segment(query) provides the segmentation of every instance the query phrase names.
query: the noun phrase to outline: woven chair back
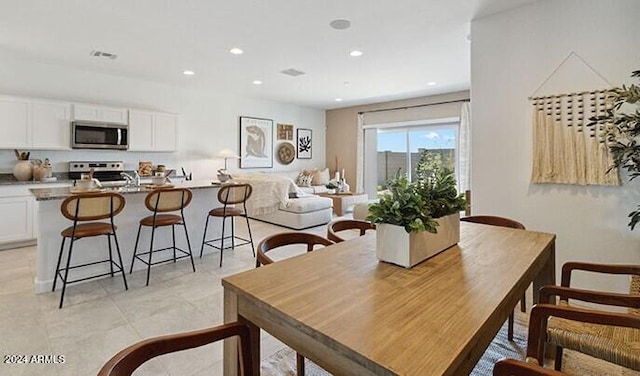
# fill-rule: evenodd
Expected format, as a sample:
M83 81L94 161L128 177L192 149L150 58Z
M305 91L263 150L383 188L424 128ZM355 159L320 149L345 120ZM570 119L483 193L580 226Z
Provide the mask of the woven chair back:
M251 185L246 183L242 184L225 185L219 190L218 194L218 198L219 202L225 205L233 205L237 204L244 203L248 200L251 195L253 190Z
M192 192L186 188L171 188L169 189L156 189L148 194L145 200L145 205L150 211L159 212L168 212L181 210L188 206L192 199Z
M106 192L94 194L80 194L71 196L65 199L61 205L61 213L68 219L74 221L88 221L99 220L113 217L121 212L125 205L125 198L120 194L113 192Z

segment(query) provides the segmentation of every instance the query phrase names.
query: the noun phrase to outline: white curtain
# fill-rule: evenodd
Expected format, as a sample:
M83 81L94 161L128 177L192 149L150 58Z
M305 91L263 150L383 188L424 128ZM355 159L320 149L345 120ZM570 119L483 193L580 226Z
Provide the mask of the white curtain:
M364 192L364 159L363 134L364 114L360 113L359 112L358 117L356 147L356 187L355 192Z
M378 168L377 141L377 128L364 128L364 135L364 192L367 193L370 199L375 198L377 193Z
M470 102L464 102L461 106L459 132L459 183L459 191L462 192L471 189L471 125Z

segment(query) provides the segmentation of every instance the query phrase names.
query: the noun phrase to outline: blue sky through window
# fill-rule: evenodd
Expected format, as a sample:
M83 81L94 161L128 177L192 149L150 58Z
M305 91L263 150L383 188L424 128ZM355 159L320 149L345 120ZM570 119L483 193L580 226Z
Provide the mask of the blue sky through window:
M456 148L456 133L454 129L442 129L430 130L414 130L410 131L410 152L417 152L419 148L432 149L452 149ZM378 151L406 152L406 131L400 131L398 132L388 132L378 133L377 147Z

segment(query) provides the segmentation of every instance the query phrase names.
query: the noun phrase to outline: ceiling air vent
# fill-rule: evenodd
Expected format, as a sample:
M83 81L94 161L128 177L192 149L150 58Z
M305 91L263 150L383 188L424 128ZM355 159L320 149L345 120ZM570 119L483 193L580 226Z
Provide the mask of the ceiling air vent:
M91 51L90 55L96 57L101 57L105 58L112 59L112 60L117 58L117 55L111 53L94 50L92 51Z
M305 73L305 72L300 71L293 68L290 68L283 71L281 71L281 73L294 77L295 77L306 74Z

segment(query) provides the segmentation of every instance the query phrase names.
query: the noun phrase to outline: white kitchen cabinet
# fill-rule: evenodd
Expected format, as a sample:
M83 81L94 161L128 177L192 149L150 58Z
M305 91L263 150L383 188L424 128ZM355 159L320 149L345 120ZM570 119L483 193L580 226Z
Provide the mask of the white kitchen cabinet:
M0 139L0 148L24 148L29 146L31 133L30 126L30 105L29 100L25 98L9 97L2 96L0 99L0 132L2 136Z
M31 148L45 150L70 150L71 130L70 122L71 116L71 104L63 102L43 101L31 101L31 114L32 136Z
M75 103L73 106L73 119L76 120L88 121L105 122L119 124L128 124L129 120L128 114L128 110L123 108L110 107L97 105Z
M36 216L37 214L37 203L34 196L30 193L30 188L49 188L70 186L70 183L43 183L39 184L27 184L5 185L0 187L0 221L0 248L9 248L12 244L21 245L35 241L38 231Z
M0 197L0 210L3 214L0 218L0 244L10 243L30 240L34 238L33 227L34 216L33 215L33 209L34 201L33 197L22 196L20 197Z
M0 136L0 148L11 148L49 150L70 150L70 116L71 104L63 102L40 100L16 97L0 97Z
M150 151L171 152L177 150L177 137L178 115L172 114L148 111L136 110L131 109L129 113L129 151Z

